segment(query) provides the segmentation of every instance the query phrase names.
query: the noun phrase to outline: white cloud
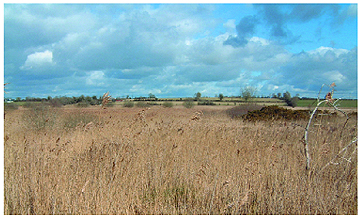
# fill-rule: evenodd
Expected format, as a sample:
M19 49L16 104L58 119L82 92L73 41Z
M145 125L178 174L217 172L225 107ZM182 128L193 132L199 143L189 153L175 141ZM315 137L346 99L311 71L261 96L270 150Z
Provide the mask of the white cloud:
M324 56L328 53L335 54L337 58L338 57L342 54L345 54L349 52L348 50L344 49L338 49L327 47L322 46L314 50L307 52L311 55L317 55Z
M105 84L105 76L104 72L100 71L92 71L87 73L86 82L87 85L96 86L104 86Z
M336 83L336 84L340 84L344 81L346 80L346 76L345 76L338 71L339 70L335 70L333 71L329 71L324 73L324 77L327 78L328 78L329 81L332 81Z
M264 46L266 46L270 44L269 40L264 39L264 38L257 37L253 37L248 41L253 42L257 42Z
M16 73L13 69L27 70L28 79L38 76L63 78L78 72L67 88L74 89L72 93L80 93L90 87L92 94L102 86L112 87L114 92L138 95L145 95L152 91L154 94L187 96L201 90L207 95L219 94L214 92L221 92L227 95L238 95L241 86L250 85L258 88L259 94L267 94L271 92L296 91L302 88L314 89L324 83L335 81L339 86L351 83L350 88L356 87L357 51L332 48L319 45L317 49L297 54L290 53L284 45L278 43L272 38L254 33L247 40L246 45L237 47L223 44L236 30L235 19L214 17L213 9L214 5L181 5L165 4L158 7L147 5L110 7L103 5L95 5L91 8L87 5L60 8L53 5L39 6L5 7L5 34L6 78L15 78ZM39 51L20 58L26 51ZM119 88L119 82L125 83Z
M223 25L225 28L227 32L232 33L232 34L236 32L235 30L236 26L235 21L237 20L233 19L228 19L230 20L226 20L228 21L223 24Z
M54 64L53 61L53 55L51 51L47 50L43 52L36 52L27 56L27 60L25 61L24 65L20 67L20 69L25 70L47 66Z

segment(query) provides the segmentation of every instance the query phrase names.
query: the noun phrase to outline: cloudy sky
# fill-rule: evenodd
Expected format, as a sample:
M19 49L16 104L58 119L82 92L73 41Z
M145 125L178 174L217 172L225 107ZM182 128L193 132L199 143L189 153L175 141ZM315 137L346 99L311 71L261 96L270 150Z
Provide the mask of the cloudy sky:
M336 83L336 97L349 98L357 98L357 4L351 4L264 4L17 4L4 4L4 81L7 85L5 97L31 97L95 95L99 96L108 91L114 97L127 96L148 96L150 92L158 97L191 97L197 92L201 92L203 96L214 96L222 92L225 96L239 95L242 87L251 86L257 88L257 96L267 96L276 93L288 91L293 95L316 97L322 84Z

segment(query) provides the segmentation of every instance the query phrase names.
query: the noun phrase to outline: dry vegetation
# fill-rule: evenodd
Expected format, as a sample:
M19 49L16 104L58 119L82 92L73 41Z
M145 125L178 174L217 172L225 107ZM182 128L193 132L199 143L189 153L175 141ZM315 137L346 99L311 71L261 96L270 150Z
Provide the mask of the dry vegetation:
M4 214L357 214L357 143L353 143L343 156L336 156L357 134L357 121L355 117L351 117L344 130L342 116L320 116L314 121L309 136L310 149L312 160L311 170L305 170L306 161L303 151L304 147L302 140L305 131L299 126L290 125L292 121L276 120L251 122L231 118L222 107L197 106L193 108L175 107L130 108L113 106L104 110L99 107L79 108L72 107L54 108L48 107L10 110L6 112L4 138ZM301 120L296 123L305 127L307 120Z

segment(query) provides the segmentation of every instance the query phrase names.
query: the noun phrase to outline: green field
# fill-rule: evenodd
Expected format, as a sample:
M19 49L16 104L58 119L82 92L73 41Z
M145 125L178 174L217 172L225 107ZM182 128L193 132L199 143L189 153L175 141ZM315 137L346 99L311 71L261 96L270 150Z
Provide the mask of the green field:
M338 107L347 108L356 108L357 106L357 100L349 100L345 99L347 100L342 100L338 101L337 105ZM309 100L305 99L307 100L299 100L299 102L297 104L298 107L312 107L316 106L317 102L317 100ZM328 105L324 104L323 104L320 106L329 107Z

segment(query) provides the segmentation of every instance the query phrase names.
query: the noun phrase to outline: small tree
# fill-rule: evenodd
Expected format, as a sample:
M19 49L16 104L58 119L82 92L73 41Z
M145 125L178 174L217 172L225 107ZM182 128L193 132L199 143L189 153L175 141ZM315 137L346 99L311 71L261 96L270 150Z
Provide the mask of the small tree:
M251 98L255 97L256 92L256 88L254 87L248 86L244 88L241 88L241 94L245 101L247 101Z
M223 94L219 94L219 98L221 102L222 101L224 97L224 95Z
M154 94L150 93L149 94L149 99L156 99L156 96Z
M195 97L196 101L199 101L201 97L201 93L200 92L196 92L198 93L195 93Z
M295 107L297 106L297 102L299 101L299 97L298 96L291 98L291 94L287 91L287 92L283 94L283 97L285 101L288 106Z

